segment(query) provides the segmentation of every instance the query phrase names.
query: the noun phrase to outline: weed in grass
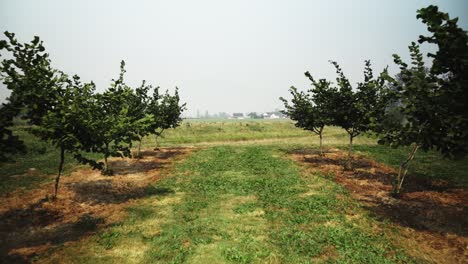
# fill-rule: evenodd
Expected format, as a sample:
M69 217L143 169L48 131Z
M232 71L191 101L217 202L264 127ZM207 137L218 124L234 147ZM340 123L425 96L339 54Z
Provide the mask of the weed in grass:
M81 217L80 217L79 221L74 224L74 228L78 230L85 231L92 231L97 229L98 225L104 222L104 219L100 218L96 218L88 214L86 214Z
M120 233L113 231L109 232L107 232L100 234L97 241L99 245L100 245L106 249L106 250L110 249L115 246L117 240L120 236Z

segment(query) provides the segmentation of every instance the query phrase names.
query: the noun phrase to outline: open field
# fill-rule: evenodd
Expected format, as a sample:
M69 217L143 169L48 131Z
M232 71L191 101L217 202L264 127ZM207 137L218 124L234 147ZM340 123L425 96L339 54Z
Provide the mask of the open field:
M240 120L236 121L184 122L178 129L167 131L159 143L160 149L155 151L155 138L144 138L144 157L139 160L113 158L111 164L117 173L113 176L104 176L68 159L58 201L43 198L52 191L52 181L57 165L58 152L45 143L38 141L20 127L15 130L25 139L30 151L15 162L1 164L1 189L3 203L0 211L1 235L0 259L6 263L18 262L57 263L381 263L466 263L467 256L466 175L468 160L450 161L433 152L418 154L411 165L405 194L398 200L389 196L390 181L400 161L407 155L408 149L393 149L377 145L372 137L359 136L355 142L354 171L343 171L344 153L348 140L344 130L327 126L324 137L325 157L317 156L318 136L294 127L292 122L285 120Z

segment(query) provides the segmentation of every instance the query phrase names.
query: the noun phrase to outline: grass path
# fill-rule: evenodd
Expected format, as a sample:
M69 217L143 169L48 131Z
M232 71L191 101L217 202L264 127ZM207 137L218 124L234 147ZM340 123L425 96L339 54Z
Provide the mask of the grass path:
M345 190L324 175L310 173L287 159L276 147L260 146L222 146L196 151L187 160L174 170L173 175L158 183L156 187L171 190L162 195L155 195L143 199L139 205L128 209L128 216L125 221L83 241L55 250L37 261L48 263L329 263L404 263L418 262L409 258L400 250L394 247L386 234L389 230L381 223L374 220L350 198Z

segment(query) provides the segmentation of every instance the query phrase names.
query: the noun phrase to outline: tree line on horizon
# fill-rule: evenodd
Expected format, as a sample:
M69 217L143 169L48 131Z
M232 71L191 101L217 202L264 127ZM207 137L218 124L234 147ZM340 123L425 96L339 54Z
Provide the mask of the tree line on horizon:
M91 165L93 169L99 169L105 176L114 174L108 163L108 157L139 157L142 138L152 134L157 138L167 129L177 127L181 121L181 114L185 109L185 103L181 104L177 86L173 95L166 91L162 94L159 87L154 87L144 82L134 89L125 83L125 62L121 60L119 77L111 81L110 87L101 93L96 92L96 87L93 82L83 83L77 75L71 77L59 70L52 67L50 59L39 37L35 37L30 43L19 43L14 33L5 32L6 40L0 40L0 56L8 55L10 59L3 59L0 63L0 79L12 93L0 109L0 160L12 159L12 154L25 153L27 149L24 143L12 132L13 120L16 116L26 120L30 126L26 130L41 139L51 143L60 150L60 158L55 182L54 197L57 196L59 182L62 172L66 154L70 154L81 163ZM98 161L90 157L88 153L97 153L102 155L104 161ZM132 154L131 150L133 142L138 142L137 152Z
M289 88L292 98L290 102L281 97L285 107L284 113L296 122L296 126L311 131L320 137L320 154L323 155L322 140L324 126L330 125L342 127L349 135L349 148L346 169L352 169L352 149L353 139L362 133L372 133L379 137L378 143L394 147L411 146L409 155L401 164L393 183L393 195L399 197L408 169L409 163L414 157L418 149L425 151L433 149L438 151L444 156L450 158L462 158L468 153L468 62L468 33L457 25L458 18L451 19L447 13L440 12L437 6L430 5L417 11L417 16L427 27L430 36L419 36L418 43L412 42L409 48L411 60L409 64L403 61L399 55L393 54L394 63L399 67L400 72L393 76L389 74L386 68L375 77L369 60L365 60L364 73L364 81L358 83L354 89L337 62L329 61L336 69L337 77L335 83L325 79L316 79L308 72L304 73L311 82L312 88L306 91L299 91L294 87ZM425 65L419 45L424 43L435 44L438 48L437 52L426 54L433 60L430 67Z

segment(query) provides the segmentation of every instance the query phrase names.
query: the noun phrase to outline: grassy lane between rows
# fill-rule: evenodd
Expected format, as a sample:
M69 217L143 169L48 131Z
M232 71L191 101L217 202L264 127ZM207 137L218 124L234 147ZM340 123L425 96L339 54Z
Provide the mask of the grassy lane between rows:
M285 158L283 152L272 146L220 146L197 151L176 168L173 176L169 175L166 179L157 183L157 187L167 190L163 196L156 195L143 199L139 205L129 208L126 220L83 241L56 249L36 261L47 263L260 263L405 263L420 262L409 257L390 240L389 232L396 232L372 218L350 198L346 190L332 181L329 175L314 174Z

